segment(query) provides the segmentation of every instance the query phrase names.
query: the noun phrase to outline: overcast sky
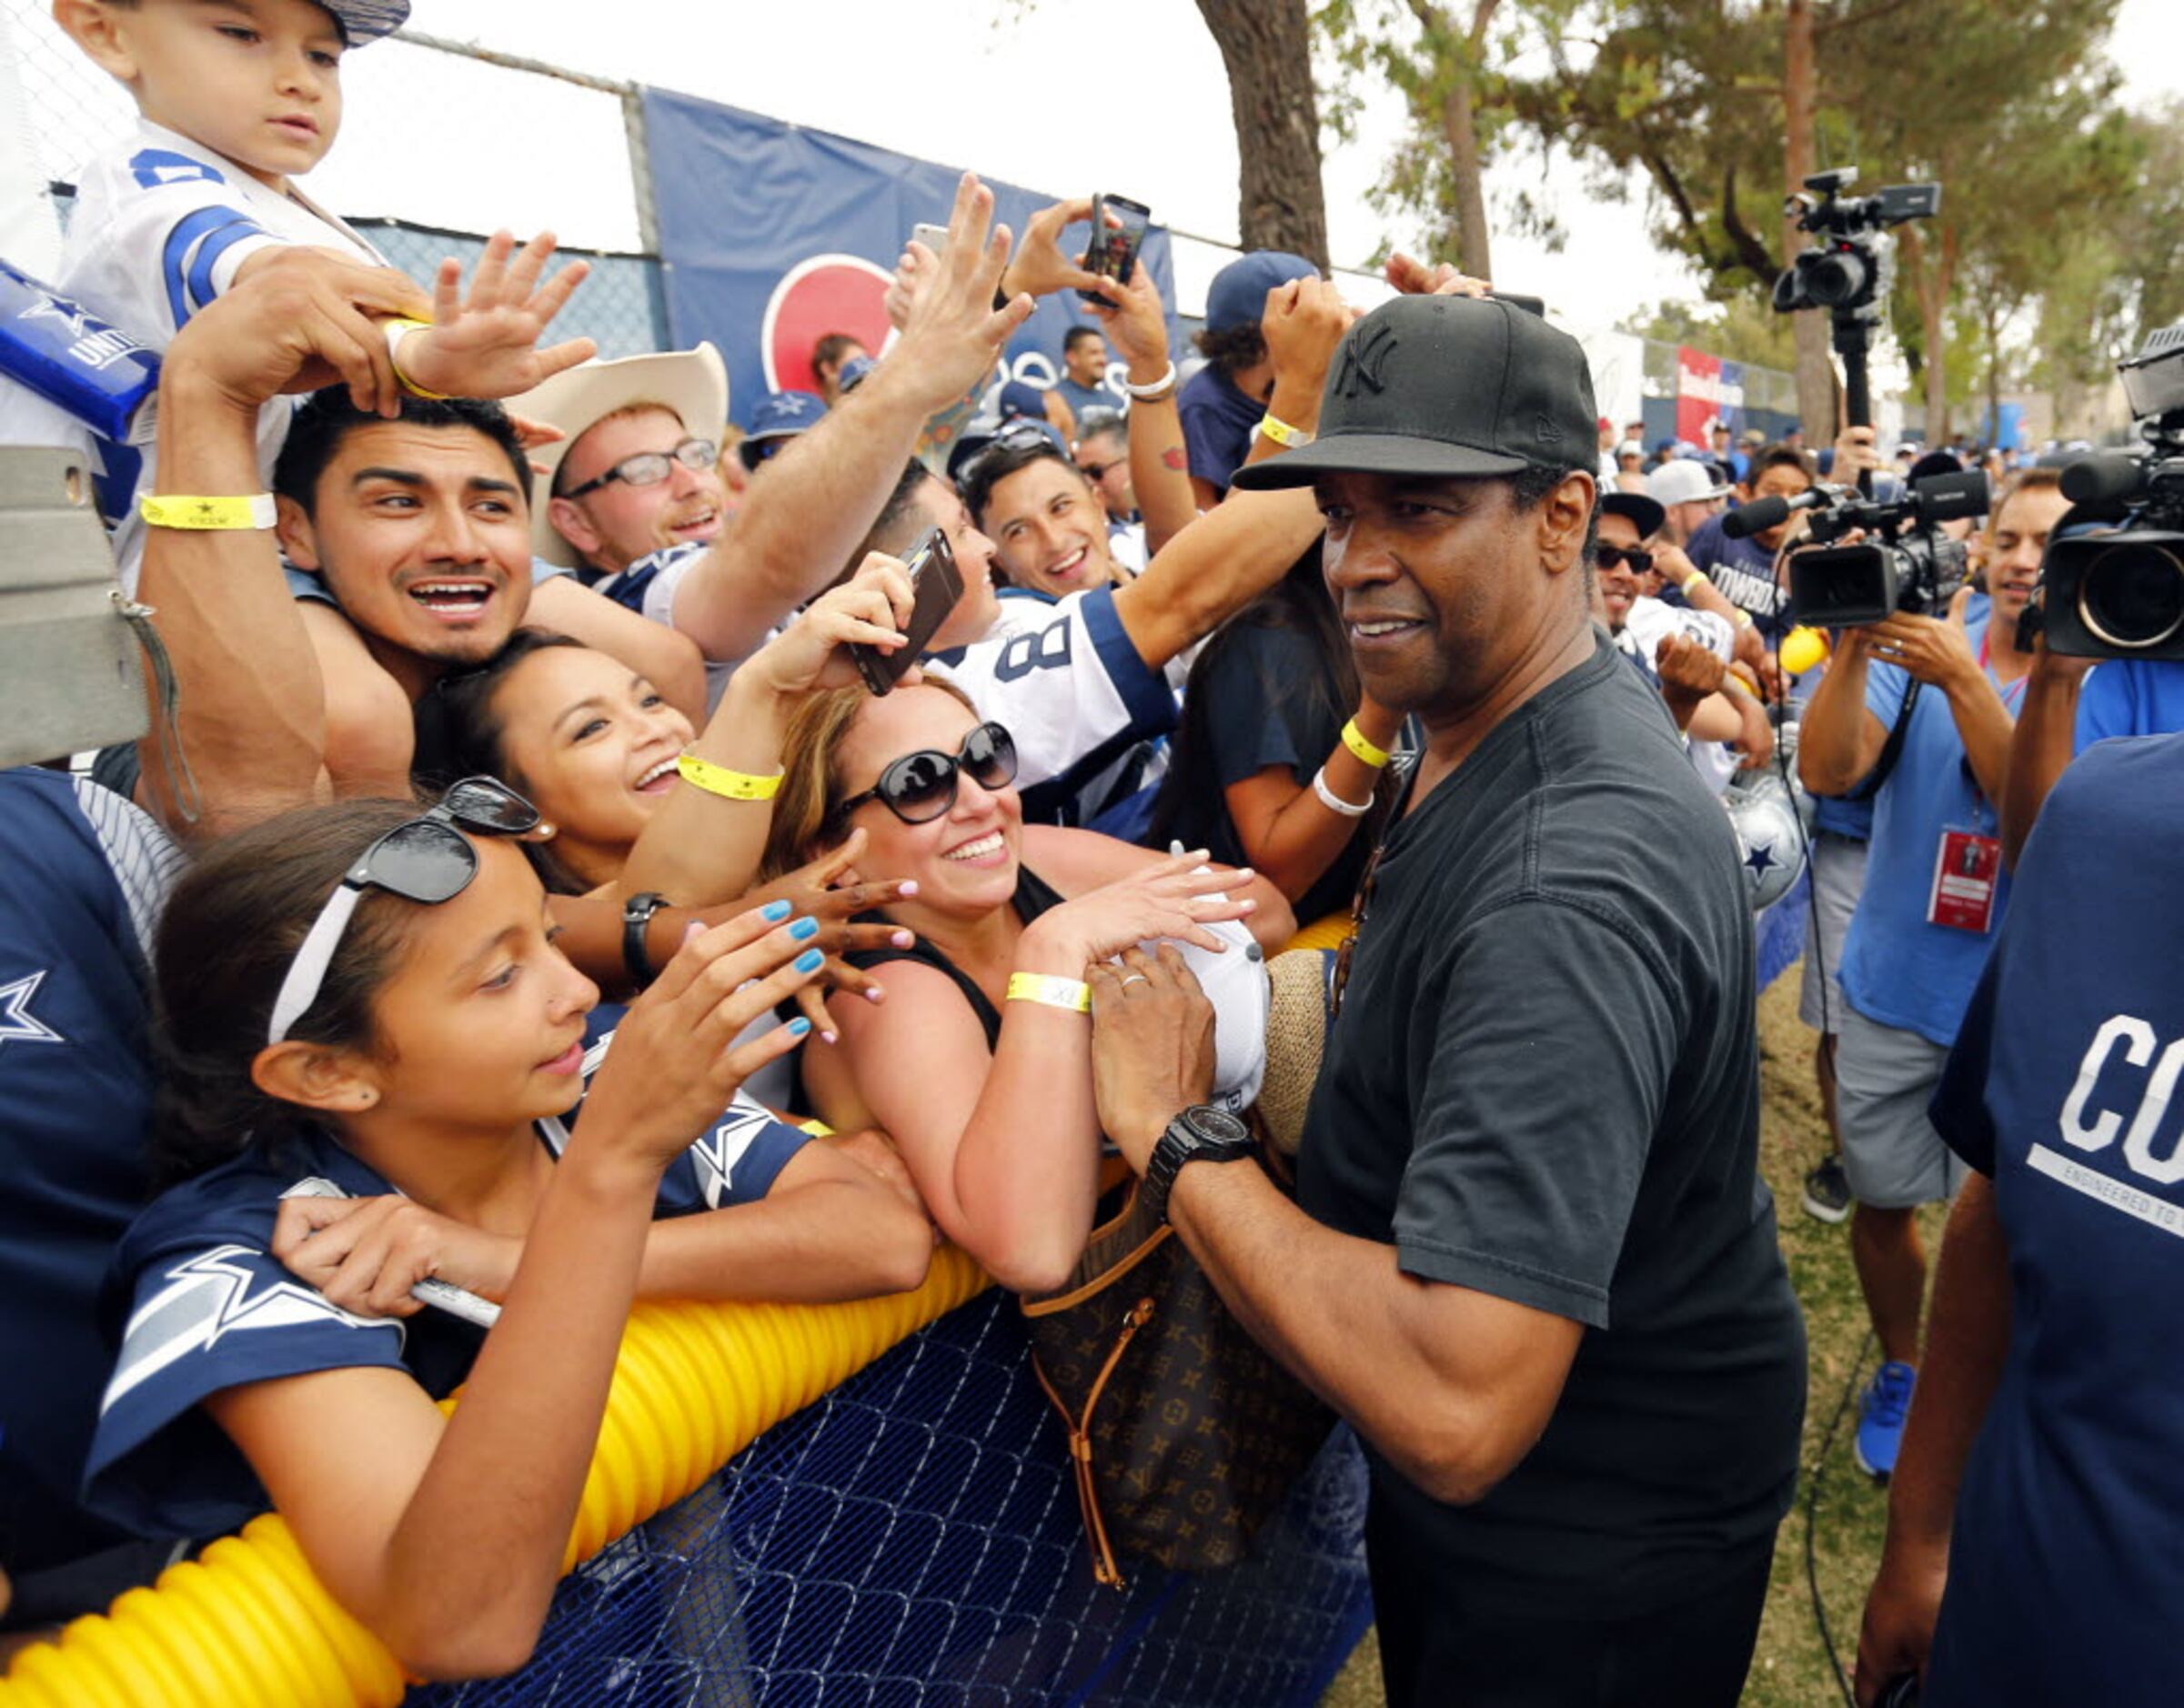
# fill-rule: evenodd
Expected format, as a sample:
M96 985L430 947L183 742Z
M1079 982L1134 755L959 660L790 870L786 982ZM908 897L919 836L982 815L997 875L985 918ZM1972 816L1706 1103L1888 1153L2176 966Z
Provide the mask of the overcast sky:
M413 27L603 76L671 87L1066 196L1109 188L1151 203L1157 218L1180 230L1232 242L1236 235L1236 154L1223 66L1192 0L1103 0L1096 8L1053 0L964 0L916 9L899 0L799 0L788 5L699 5L689 0L611 0L611 4L541 4L539 0L416 0ZM629 249L638 243L619 105L609 97L395 43L362 49L344 67L349 114L337 148L305 186L337 210L471 229L555 226L569 242ZM1575 323L1606 327L1643 304L1697 295L1689 270L1656 250L1647 237L1643 182L1623 203L1593 201L1576 167L1552 162L1533 189L1555 206L1570 238L1561 254L1506 233L1495 238L1496 283L1541 296ZM71 55L55 52L46 0L2 0L24 57L34 126L59 175L120 115L121 102ZM1412 235L1373 212L1366 199L1403 126L1400 99L1384 90L1366 98L1359 141L1329 150L1324 173L1332 250L1337 263L1360 263L1386 237ZM2137 102L2184 87L2184 6L2176 0L2125 0L2113 50ZM1496 187L1506 193L1515 171L1540 172L1536 164L1501 168Z

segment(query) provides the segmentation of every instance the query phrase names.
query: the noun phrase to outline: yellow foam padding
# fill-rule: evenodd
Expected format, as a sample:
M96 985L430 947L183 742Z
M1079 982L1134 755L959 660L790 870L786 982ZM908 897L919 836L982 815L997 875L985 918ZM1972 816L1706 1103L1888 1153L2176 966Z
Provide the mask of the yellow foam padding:
M626 1328L597 1449L565 1561L565 1572L692 1491L760 1435L991 1284L971 1261L952 1247L940 1248L921 1288L892 1298L823 1306L640 1302ZM23 1650L0 1684L0 1708L392 1708L406 1687L394 1656L318 1584L283 1520L268 1514L162 1574L155 1587L128 1592L104 1614L77 1619L55 1643Z
M1346 911L1328 915L1301 929L1286 946L1290 949L1335 949L1350 931L1351 915Z

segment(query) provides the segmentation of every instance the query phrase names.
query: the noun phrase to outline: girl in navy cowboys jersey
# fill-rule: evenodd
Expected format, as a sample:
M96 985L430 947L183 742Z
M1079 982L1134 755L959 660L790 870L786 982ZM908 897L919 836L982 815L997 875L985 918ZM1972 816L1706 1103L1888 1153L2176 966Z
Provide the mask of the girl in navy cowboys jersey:
M923 1218L858 1166L738 1099L747 1075L793 1049L809 1027L801 1019L737 1045L743 1030L815 977L814 925L779 904L693 935L650 990L623 1014L595 1079L598 990L552 945L540 884L508 836L535 816L518 797L480 781L422 820L399 802L356 802L287 814L215 846L179 885L166 916L155 966L166 1077L156 1160L175 1184L136 1221L117 1252L109 1303L128 1318L89 1462L87 1499L146 1534L206 1537L273 1503L287 1520L317 1577L415 1673L433 1678L505 1673L529 1654L558 1578L630 1301L637 1295L838 1298L900 1291L920 1281L931 1250ZM468 1381L451 1418L433 1402Z

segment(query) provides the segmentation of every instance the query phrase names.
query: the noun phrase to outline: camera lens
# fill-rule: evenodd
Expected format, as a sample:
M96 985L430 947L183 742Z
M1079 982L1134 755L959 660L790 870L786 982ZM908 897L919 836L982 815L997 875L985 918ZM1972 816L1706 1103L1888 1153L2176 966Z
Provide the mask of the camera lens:
M2140 649L2160 645L2184 627L2184 563L2168 548L2125 542L2098 554L2087 564L2079 585L2078 613L2088 630L2101 642L2119 648Z
M1825 307L1846 306L1857 301L1867 284L1867 270L1861 257L1852 253L1837 251L1823 256L1814 262L1804 278L1807 290L1814 303Z

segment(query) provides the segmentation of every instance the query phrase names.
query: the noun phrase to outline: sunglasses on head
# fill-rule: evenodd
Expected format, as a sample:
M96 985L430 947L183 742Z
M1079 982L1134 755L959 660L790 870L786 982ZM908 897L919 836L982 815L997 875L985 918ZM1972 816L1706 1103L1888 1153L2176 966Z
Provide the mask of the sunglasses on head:
M1653 569L1654 555L1643 549L1620 548L1601 543L1595 547L1595 556L1597 568L1613 568L1619 565L1626 565L1634 575L1646 575Z
M874 787L842 801L832 815L837 822L844 821L857 809L876 799L906 825L928 822L947 814L957 801L961 774L966 772L983 789L991 792L1009 786L1017 773L1017 754L1012 737L1004 727L989 721L972 729L955 756L931 749L915 751L893 761L882 770Z
M463 892L479 869L477 851L464 833L513 838L528 833L540 823L539 813L528 800L495 779L475 775L454 783L424 814L396 826L375 840L344 875L307 934L285 976L269 1018L267 1043L280 1043L317 998L335 953L366 889L375 888L422 905L438 905Z

